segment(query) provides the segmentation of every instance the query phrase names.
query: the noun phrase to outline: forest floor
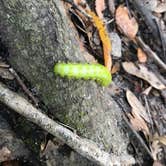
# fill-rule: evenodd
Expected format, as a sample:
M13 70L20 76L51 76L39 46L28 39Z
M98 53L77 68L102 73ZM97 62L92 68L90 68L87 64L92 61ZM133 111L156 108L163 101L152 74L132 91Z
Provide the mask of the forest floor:
M128 150L131 155L135 157L137 165L151 165L158 166L166 165L166 76L166 0L140 0L128 1L110 0L106 1L102 0L97 0L91 1L87 0L65 0L64 5L66 12L70 14L69 18L73 24L73 28L77 30L80 42L79 45L85 50L94 56L94 61L105 65L112 75L113 82L108 89L112 92L112 96L118 104L123 112L125 121L128 125L133 133ZM15 156L24 156L25 158L31 154L26 160L17 160L14 156L9 160L3 157L1 165L5 166L12 165L47 165L42 157L50 147L50 142L53 138L53 136L12 111L2 103L0 103L0 117L1 121L7 124L6 129L10 135L14 138L13 132L19 137L17 145L18 147L16 151L21 151ZM48 111L46 107L35 94L35 89L32 89L28 81L19 73L15 72L7 60L8 50L0 40L0 81L6 84L8 88L26 97L30 101L46 112ZM63 152L70 150L68 146L64 146ZM28 151L24 146L28 146ZM0 154L4 152L0 150Z

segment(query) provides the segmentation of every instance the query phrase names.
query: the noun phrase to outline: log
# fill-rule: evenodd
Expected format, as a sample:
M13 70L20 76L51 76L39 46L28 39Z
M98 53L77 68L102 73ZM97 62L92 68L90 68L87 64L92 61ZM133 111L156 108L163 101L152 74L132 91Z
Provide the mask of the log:
M129 141L127 136L123 131L123 122L121 110L111 96L109 88L104 88L98 85L94 81L74 80L65 79L55 76L53 72L53 65L59 61L72 62L89 62L87 59L87 53L80 48L77 34L72 25L66 12L62 1L50 0L48 1L44 0L40 1L36 0L0 0L0 33L1 39L8 49L10 55L8 60L14 69L25 77L31 84L33 88L35 88L38 95L48 108L54 117L59 119L63 123L72 127L77 130L80 135L94 141L103 149L108 152L114 153L114 155L120 156L126 154L127 156L127 145Z

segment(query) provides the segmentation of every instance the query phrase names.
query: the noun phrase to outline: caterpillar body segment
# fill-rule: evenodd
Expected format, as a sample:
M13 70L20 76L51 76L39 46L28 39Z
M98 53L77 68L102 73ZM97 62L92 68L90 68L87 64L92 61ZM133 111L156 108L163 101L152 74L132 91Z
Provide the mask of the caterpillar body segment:
M54 72L56 75L60 75L61 77L65 77L77 79L82 79L89 80L87 79L95 80L100 84L103 86L107 86L111 83L112 79L111 75L108 69L102 65L98 64L89 64L71 63L56 63L54 67Z

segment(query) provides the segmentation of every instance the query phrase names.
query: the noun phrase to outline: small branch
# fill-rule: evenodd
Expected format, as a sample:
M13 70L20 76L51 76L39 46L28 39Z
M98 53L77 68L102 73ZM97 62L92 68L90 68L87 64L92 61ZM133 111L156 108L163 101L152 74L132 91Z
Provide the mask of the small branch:
M135 130L128 121L125 115L123 115L123 118L128 126L135 136L141 145L150 157L153 159L153 157L150 151L144 141L141 137Z
M38 110L31 104L26 100L20 96L13 92L7 88L1 82L0 84L0 101L2 102L15 111L28 119L53 135L65 143L83 156L95 162L100 165L104 166L108 166L119 165L122 163L127 165L134 164L135 160L130 156L121 156L120 158L116 156L110 154L104 151L97 147L97 145L93 142L87 139L82 138L77 135L51 119L49 117Z
M133 137L134 135L137 141L138 140L137 142L139 142L141 146L140 148L143 148L149 156L153 159L153 157L149 149L142 138L136 131L129 122L129 121L126 116L127 116L126 113L127 112L128 112L126 108L124 106L123 102L120 100L122 99L118 100L117 101L119 105L122 109L123 111L123 116L122 114L123 118L123 119L131 132L133 133Z
M154 61L161 67L165 70L166 70L166 65L157 55L154 51L152 51L150 47L144 43L144 41L140 38L142 37L136 37L136 42L137 40L138 45L140 45L140 46L145 52L149 57L153 58Z
M38 99L35 98L31 92L26 86L19 76L13 68L9 68L9 70L13 75L16 79L19 84L27 95L29 96L36 106L38 106L38 102L39 103Z

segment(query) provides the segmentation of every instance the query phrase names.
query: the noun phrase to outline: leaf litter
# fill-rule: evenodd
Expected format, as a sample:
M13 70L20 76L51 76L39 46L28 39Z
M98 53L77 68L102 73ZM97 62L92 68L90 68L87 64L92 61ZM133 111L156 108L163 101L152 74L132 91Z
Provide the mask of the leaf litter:
M100 55L98 61L102 58L105 65L111 72L114 76L114 81L119 81L112 83L120 90L118 93L114 93L115 97L125 90L126 94L126 98L130 106L130 111L125 110L125 114L128 118L134 130L143 132L146 138L145 142L148 142L154 161L154 165L157 163L161 163L157 157L160 148L159 144L165 145L165 132L159 134L158 137L154 136L154 130L158 131L159 127L156 123L161 124L153 120L159 115L154 115L151 111L155 109L151 102L153 98L157 98L156 105L158 105L161 100L162 94L166 89L166 83L163 72L166 68L163 60L160 55L159 57L158 44L155 43L153 37L152 39L146 36L147 30L151 28L150 20L149 16L153 15L152 11L160 13L164 12L165 10L164 6L166 2L160 2L156 0L150 1L149 0L143 1L138 1L136 0L130 3L122 4L117 4L112 0L105 1L103 0L96 0L88 4L85 0L75 0L77 6L85 12L91 17L91 24L87 21L87 17L81 14L81 18L85 25L89 24L84 30L89 32L88 33L89 44L94 36L94 28L90 28L91 27L95 27L98 32L98 35L94 37L99 41L98 49L98 50L93 51L94 45L90 45L90 49L95 54ZM145 3L143 6L152 14L146 16L142 13L138 15L142 10L141 5ZM143 95L146 97L147 101L146 105L136 97L135 92L139 98ZM118 40L114 40L111 33L117 34L119 38ZM132 86L140 86L138 91L132 91L138 89L138 88ZM105 16L104 12L107 8L107 15ZM136 5L140 7L133 10ZM144 18L149 19L146 23ZM157 110L162 114L161 109ZM113 23L109 21L113 19ZM151 70L153 65L155 68ZM152 26L152 31L155 29ZM119 100L119 95L116 99ZM150 27L147 27L148 23ZM163 30L166 27L162 27ZM88 31L89 27L91 31ZM128 82L127 80L133 80ZM158 143L155 143L157 139ZM113 57L110 56L112 53ZM114 24L117 26L112 26ZM100 49L103 51L98 51ZM144 41L142 38L143 35ZM111 90L110 86L109 90ZM159 93L155 92L159 91Z

